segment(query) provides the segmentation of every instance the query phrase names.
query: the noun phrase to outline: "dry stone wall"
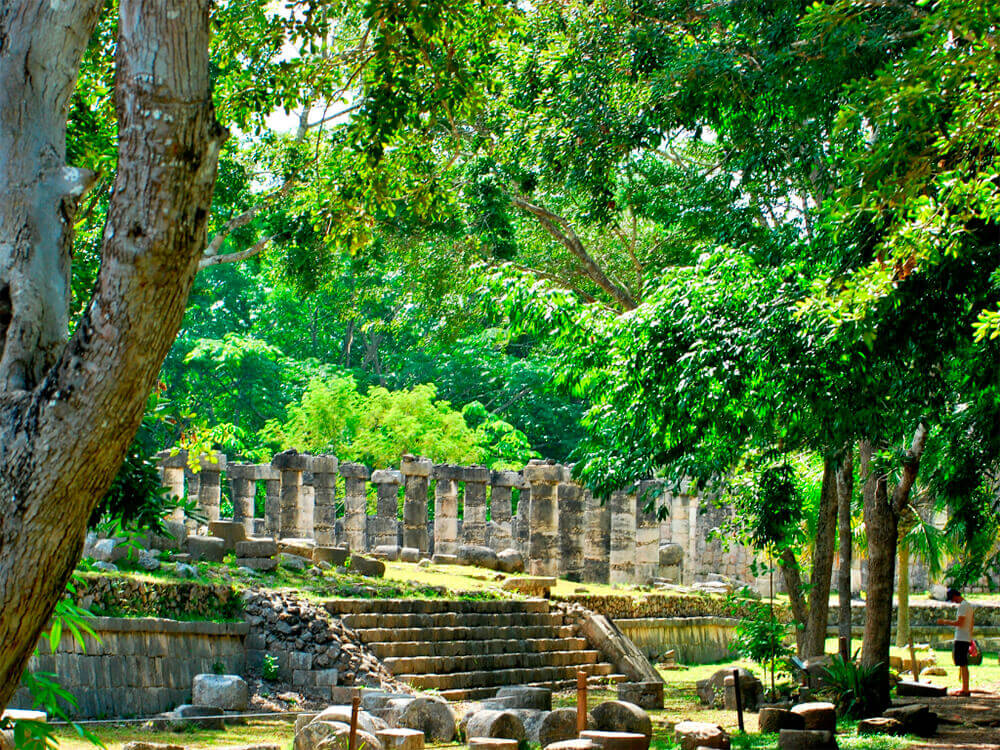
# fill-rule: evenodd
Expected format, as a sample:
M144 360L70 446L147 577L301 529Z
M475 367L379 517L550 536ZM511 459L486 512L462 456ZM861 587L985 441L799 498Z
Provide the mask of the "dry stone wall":
M646 481L613 494L605 503L572 479L568 466L534 460L521 471L490 471L484 467L435 464L427 459L404 454L399 467L371 468L355 463L340 463L335 457L284 451L266 465L229 463L225 455L199 456L197 473L190 472L184 452L160 454L163 482L173 494L195 498L208 518L219 519L223 486L228 488L233 521L245 526L248 533L283 539L309 539L318 547L347 547L353 552L379 552L414 559L436 555L458 555L460 547L490 547L496 552L514 548L522 555L528 572L538 575L556 575L572 580L618 584L648 584L654 581L688 585L721 577L754 584L751 551L734 544L726 545L711 532L724 526L731 509L717 507L684 488L678 493L667 492L660 482ZM176 518L178 540L190 531Z

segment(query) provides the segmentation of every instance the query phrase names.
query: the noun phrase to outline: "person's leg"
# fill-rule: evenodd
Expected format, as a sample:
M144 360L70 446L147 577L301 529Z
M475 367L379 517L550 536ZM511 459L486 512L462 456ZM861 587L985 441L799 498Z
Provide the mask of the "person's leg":
M968 666L963 666L959 669L962 683L962 692L967 694L970 693L970 672Z

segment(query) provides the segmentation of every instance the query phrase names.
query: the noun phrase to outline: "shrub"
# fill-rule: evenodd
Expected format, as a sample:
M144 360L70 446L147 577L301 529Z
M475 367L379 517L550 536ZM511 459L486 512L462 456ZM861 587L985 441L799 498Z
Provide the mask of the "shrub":
M839 713L843 716L858 719L876 715L880 712L881 705L878 696L878 673L882 665L862 666L852 659L846 661L840 654L833 656L831 665L825 669L826 675L826 685L822 690L836 705Z

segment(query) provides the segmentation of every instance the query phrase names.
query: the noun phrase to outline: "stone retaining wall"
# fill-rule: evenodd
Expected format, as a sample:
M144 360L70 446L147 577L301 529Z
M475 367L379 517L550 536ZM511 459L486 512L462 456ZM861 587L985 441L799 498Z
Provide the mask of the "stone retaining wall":
M563 601L580 604L587 609L611 618L618 622L622 619L647 618L691 618L718 617L729 618L739 613L732 612L728 603L720 595L664 594L651 594L637 597L624 595L582 595L557 596L552 598ZM787 606L776 602L775 608L778 618L790 622L790 612Z
M37 655L29 661L28 671L55 673L61 685L76 697L79 707L70 711L76 718L144 717L170 710L181 704L190 702L193 676L216 671L240 674L246 669L245 638L250 627L245 623L187 622L155 618L121 618L99 617L89 621L100 641L86 635L82 649L70 633L64 633L55 654L50 650L47 638L40 640ZM31 708L30 696L25 688L20 688L11 703L12 708Z
M943 602L918 601L909 603L911 627L925 626L936 627L936 620L940 618L955 619L956 605ZM1000 627L1000 604L978 604L974 602L974 626L976 630L986 627ZM851 610L852 626L863 626L864 622L866 605L864 601L853 601ZM831 627L839 623L839 610L835 602L832 601L828 619L828 623ZM894 602L892 620L894 624L897 620L898 607Z
M703 617L665 617L616 619L615 623L650 660L656 661L668 650L675 649L677 661L684 664L710 663L733 658L729 645L735 637L735 631L738 620L725 617L707 616Z
M125 576L93 574L80 575L74 582L74 599L77 604L96 615L107 617L142 617L151 616L174 619L225 620L241 620L243 615L243 603L232 587L222 584L209 584L192 581L179 582L142 580Z

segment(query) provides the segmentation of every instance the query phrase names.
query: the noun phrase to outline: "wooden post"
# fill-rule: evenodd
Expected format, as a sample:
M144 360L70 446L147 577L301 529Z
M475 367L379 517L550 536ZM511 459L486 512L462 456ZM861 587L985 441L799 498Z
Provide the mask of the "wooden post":
M739 730L741 733L745 732L740 678L738 669L734 669L732 673L733 675L736 706Z
M348 750L356 750L357 729L358 725L358 718L361 700L360 691L356 688L352 697L352 707L349 734Z
M919 669L916 657L915 649L911 631L911 636L909 640L909 651L911 659L911 668L914 681L919 681Z
M587 673L581 670L577 672L577 732L578 736L587 729L587 696L588 692Z

